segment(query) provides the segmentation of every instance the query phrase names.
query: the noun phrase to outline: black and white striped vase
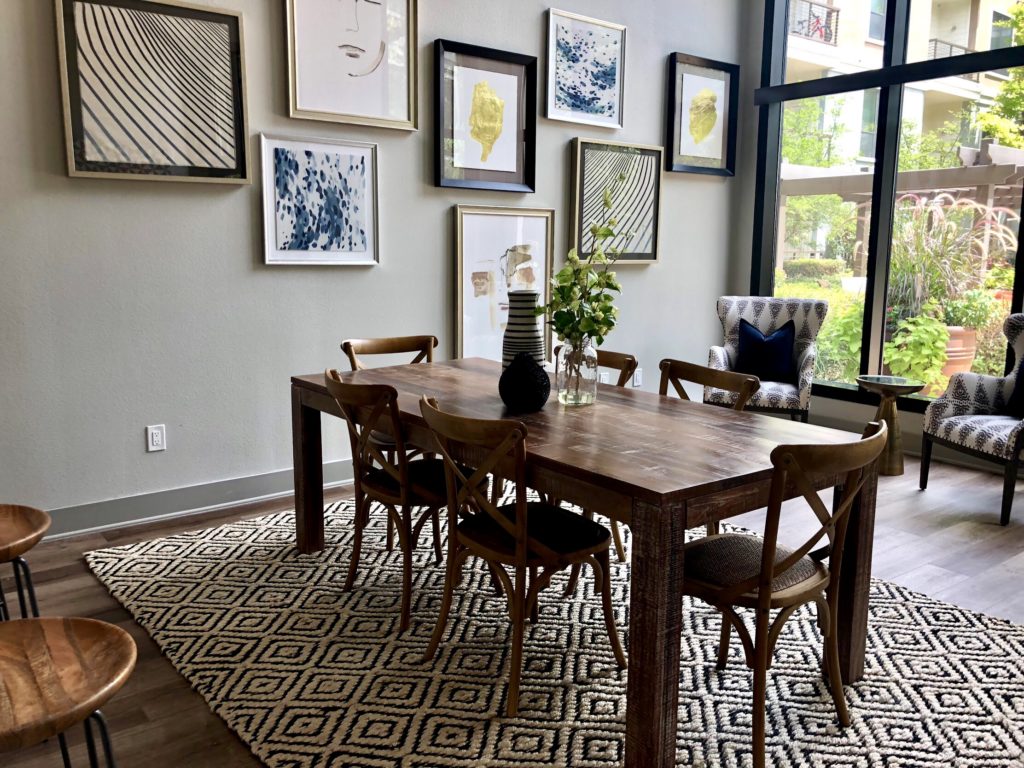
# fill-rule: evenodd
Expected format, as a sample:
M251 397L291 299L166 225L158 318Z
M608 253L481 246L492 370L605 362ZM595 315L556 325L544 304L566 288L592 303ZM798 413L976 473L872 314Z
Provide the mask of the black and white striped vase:
M528 352L540 366L544 366L546 353L542 329L536 312L539 296L538 291L512 291L508 293L509 311L507 323L503 338L502 359L503 370L509 365L519 352Z

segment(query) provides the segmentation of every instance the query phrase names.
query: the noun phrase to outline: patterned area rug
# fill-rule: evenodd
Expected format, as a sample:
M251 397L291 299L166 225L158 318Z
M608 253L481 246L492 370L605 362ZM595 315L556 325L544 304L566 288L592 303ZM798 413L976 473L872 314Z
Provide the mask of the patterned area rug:
M527 630L520 717L503 718L508 628L504 599L493 596L484 567L467 567L453 610L447 638L432 664L421 661L440 602L444 568L434 565L425 541L417 552L412 629L398 638L401 562L399 551L385 552L383 514L373 515L356 589L341 592L350 548L352 505L346 501L327 508L327 550L317 555L299 555L293 547L293 514L285 513L87 554L91 569L155 640L176 668L267 765L276 767L421 768L497 766L619 766L622 762L626 673L616 669L589 573L585 572L574 599L562 599L563 575L542 595L540 622ZM768 764L783 767L1002 768L1024 765L1024 627L974 614L877 580L873 587L865 681L846 688L854 723L839 730L829 695L818 673L819 638L810 608L790 619L776 649L768 687ZM692 766L749 766L751 679L735 637L729 669L720 673L713 668L720 621L712 610L688 601L684 611L678 764ZM627 626L628 565L617 564L614 573L620 632Z

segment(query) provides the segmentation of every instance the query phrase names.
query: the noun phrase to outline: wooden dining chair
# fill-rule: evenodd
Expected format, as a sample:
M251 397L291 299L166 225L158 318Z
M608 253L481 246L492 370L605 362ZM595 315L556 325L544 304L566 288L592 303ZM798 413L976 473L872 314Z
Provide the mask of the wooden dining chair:
M818 625L823 635L823 665L841 726L849 725L850 720L842 684L838 648L839 584L846 533L852 508L865 484L865 473L882 451L888 438L885 423L868 423L860 441L837 445L780 445L770 453L774 470L763 539L749 534L711 535L684 546L684 594L700 599L723 613L717 668L723 670L727 662L731 627L736 629L741 640L747 665L753 669L753 761L755 768L765 767L765 704L767 672L776 642L786 621L798 607L811 602L816 604ZM777 543L783 500L795 490L806 500L821 527L796 550ZM814 477L842 477L842 494L831 512L814 489ZM746 608L754 610L753 638L735 609ZM780 610L773 622L770 610Z
M430 520L433 525L433 545L437 564L442 559L439 511L447 502L444 463L438 458L411 459L407 449L397 403L397 391L391 386L343 383L337 370L327 370L325 376L328 392L337 402L347 426L351 447L354 476L355 509L353 549L344 588L350 591L354 583L362 546L363 531L368 522L371 505L377 503L383 506L398 535L399 544L403 557L403 576L400 633L408 628L411 617L412 554L424 525ZM380 433L387 435L391 441L389 450L384 450L372 437ZM413 508L425 508L416 520L413 515Z
M667 396L669 384L682 400L690 400L683 386L684 381L738 394L731 407L737 411L742 411L750 399L759 389L760 381L756 376L724 370L719 370L681 360L663 359L659 364L661 375L659 390L660 395Z
M599 349L597 351L598 367L612 369L619 372L615 387L623 388L627 386L639 364L638 358L630 354ZM623 540L618 522L614 520L609 520L610 526L617 555L621 562L626 562L626 554ZM580 569L574 568L565 592L566 596L574 592ZM554 354L556 358L561 347L555 347ZM592 517L592 513L586 512L584 514Z
M594 571L597 592L601 593L605 624L618 666L626 668L626 659L616 629L612 604L609 550L610 533L606 527L554 504L527 501L526 472L526 425L514 420L483 420L466 418L442 412L435 401L423 396L420 411L437 440L444 461L447 482L448 548L443 600L435 629L424 657L426 661L434 657L445 630L455 588L466 560L472 555L483 559L508 598L512 632L512 643L506 712L511 717L518 712L524 628L527 618L536 622L538 595L556 573L577 563L588 563ZM514 484L515 501L498 506L492 502L486 490L486 476L495 470Z
M416 353L410 363L433 362L433 350L438 346L438 339L431 335L417 335L400 337L386 337L366 339L348 339L341 342L341 347L346 356L353 371L365 369L359 355L367 356L389 354Z

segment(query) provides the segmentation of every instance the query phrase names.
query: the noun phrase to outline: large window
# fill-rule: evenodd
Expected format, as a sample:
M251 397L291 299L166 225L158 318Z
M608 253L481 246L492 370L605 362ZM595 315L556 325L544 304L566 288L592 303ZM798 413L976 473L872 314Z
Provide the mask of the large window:
M786 14L806 12L803 0L766 0L767 38L775 42L765 53L765 81L756 96L760 109L758 194L752 291L762 295L828 299L830 308L819 338L815 393L857 400L856 376L867 373L890 373L925 380L924 399L942 394L952 372L1003 373L1008 350L999 330L1007 313L1020 310L1024 268L1018 255L1024 151L1024 46L1012 46L1015 25L1024 25L1024 11L1015 11L1016 0L993 0L990 8L1006 17L990 25L971 0L836 0L829 5L836 29L845 17L865 19L867 30L838 36L826 69ZM870 39L884 42L883 61L876 46ZM935 41L948 44L938 52Z

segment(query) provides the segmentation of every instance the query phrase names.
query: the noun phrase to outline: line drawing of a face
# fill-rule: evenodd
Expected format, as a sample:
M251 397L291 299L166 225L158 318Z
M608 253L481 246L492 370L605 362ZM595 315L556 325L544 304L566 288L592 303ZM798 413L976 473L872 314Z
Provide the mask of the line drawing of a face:
M386 10L382 0L337 0L342 7L342 42L337 46L343 54L342 63L343 70L349 77L362 77L370 74L378 69L386 53Z

